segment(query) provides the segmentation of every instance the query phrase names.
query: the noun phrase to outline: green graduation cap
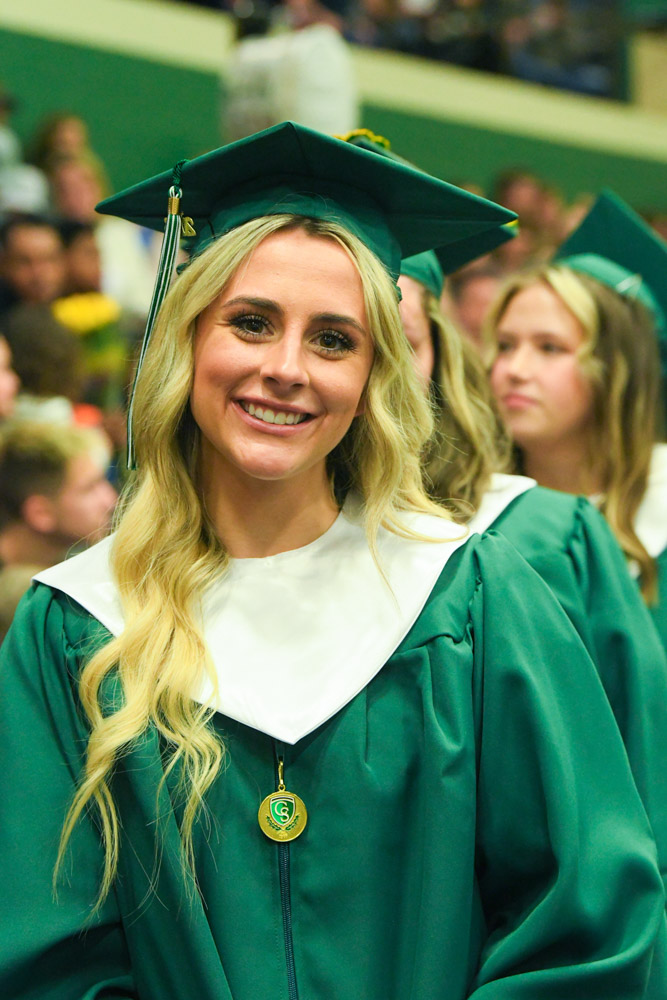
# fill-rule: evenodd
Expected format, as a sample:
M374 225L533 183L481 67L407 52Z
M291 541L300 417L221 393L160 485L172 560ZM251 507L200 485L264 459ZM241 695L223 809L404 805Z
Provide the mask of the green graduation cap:
M560 247L553 261L594 278L623 295L631 296L642 302L654 316L661 362L663 394L667 399L667 244L648 225L645 221L611 190L605 188L579 226Z
M255 217L284 212L338 220L362 239L397 277L400 257L436 247L452 246L493 230L514 219L514 213L414 168L405 161L369 155L369 150L288 121L182 164L175 175L169 170L102 201L97 209L100 213L118 216L162 232L169 187L181 188L181 210L196 233L188 246L194 254L220 235Z
M434 250L437 256L436 270L433 270L432 257L429 263L426 259L412 260L412 255L405 253L401 268L401 273L413 277L431 290L439 297L441 293L445 277L471 261L490 252L514 237L518 231L518 221L514 213L505 210L506 217L495 225L466 234L460 233L457 239L442 243L434 243L430 249ZM396 163L400 163L414 171L419 169L392 151L388 140L365 129L358 129L341 138L351 144L389 159ZM459 188L454 189L488 205L489 202ZM435 291L438 278L437 268L442 271L439 291ZM411 269L417 273L411 273L406 268Z
M654 314L663 360L663 370L667 373L667 245L620 197L610 190L604 190L579 226L560 247L553 261L588 275L620 293L637 298Z
M452 251L448 248L427 251L402 259L400 267L401 274L413 278L429 290L438 300L442 294L445 278L451 271L445 270L452 259ZM463 261L473 260L491 251L504 242L513 238L519 230L516 221L501 226L499 231L491 231L487 234L481 234L468 241L461 241L457 247L457 253L463 255L466 249L473 248L472 256ZM458 264L452 271L457 269Z
M419 254L404 258L401 263L401 274L413 279L426 288L437 298L441 296L445 277L437 256L434 251L425 251Z
M187 236L189 253L198 254L215 239L255 217L286 213L338 221L373 250L395 279L399 275L401 258L435 247L450 247L453 257L472 259L476 239L487 239L515 218L514 213L425 173L404 162L288 121L176 166L102 201L96 211L119 217L165 233L158 274L137 369L140 370L156 315L169 287L180 237ZM128 466L133 469L132 398L128 418Z

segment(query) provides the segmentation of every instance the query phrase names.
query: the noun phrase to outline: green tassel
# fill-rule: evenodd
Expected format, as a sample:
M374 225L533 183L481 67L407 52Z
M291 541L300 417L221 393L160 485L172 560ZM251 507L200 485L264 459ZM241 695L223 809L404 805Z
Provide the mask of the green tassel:
M181 236L182 219L180 214L170 212L167 216L157 275L147 319L144 335L131 391L127 419L127 466L130 471L136 470L136 458L134 444L133 411L136 388L157 315L170 287ZM170 189L169 197L180 199L181 189L175 186Z

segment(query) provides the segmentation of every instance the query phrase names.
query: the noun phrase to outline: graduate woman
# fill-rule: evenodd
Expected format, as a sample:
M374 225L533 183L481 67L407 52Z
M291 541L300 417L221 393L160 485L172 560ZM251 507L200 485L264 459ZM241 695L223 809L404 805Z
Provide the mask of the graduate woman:
M401 330L393 281L403 255L501 226L508 213L411 169L287 123L154 178L106 203L105 209L162 228L164 198L172 187L162 270L166 275L182 219L194 241L193 257L164 302L138 378L131 418L137 470L114 538L43 576L22 605L0 660L0 862L4 892L0 923L0 995L45 1000L254 1000L258 997L479 1000L644 997L664 911L653 842L603 690L583 646L543 582L500 537L470 538L422 493L419 452L431 433L431 417Z
M605 515L627 559L667 649L667 445L663 444L665 383L667 352L667 303L664 290L667 271L667 246L614 194L605 191L551 265L509 280L492 308L487 327L493 355L491 382L502 418L515 444L518 469L542 484L562 491L589 495Z
M442 502L472 531L483 532L490 528L506 537L548 584L580 636L595 663L619 727L635 779L655 834L663 877L667 879L667 794L664 781L664 763L667 752L667 657L646 606L625 568L623 555L606 522L586 499L539 487L533 478L495 471L508 465L508 445L500 431L486 370L479 354L442 314L439 307L444 277L435 252L425 252L402 261L399 284L402 294L400 313L417 368L428 387L436 409L435 431L424 463L426 484L430 495Z

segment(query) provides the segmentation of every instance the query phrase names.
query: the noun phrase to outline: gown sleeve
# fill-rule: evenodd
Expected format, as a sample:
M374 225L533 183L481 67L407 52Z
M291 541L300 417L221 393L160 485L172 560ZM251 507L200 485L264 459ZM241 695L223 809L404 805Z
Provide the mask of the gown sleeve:
M583 499L580 503L578 523L570 544L570 555L583 599L585 622L581 627L580 634L587 628L590 635L590 650L621 733L635 781L653 829L663 881L667 884L667 654L660 640L648 609L627 569L625 559L604 518Z
M655 981L662 958L657 959L651 979L652 951L664 947L664 898L655 855L655 846L612 715L593 664L542 580L521 560L513 560L502 573L506 540L490 535L478 552L480 578L471 613L475 666L474 690L478 736L477 878L488 932L470 997L476 1000L619 1000L667 996L667 981Z
M625 559L604 517L586 500L536 488L520 497L501 520L499 531L512 542L549 587L571 621L594 662L621 733L635 781L655 834L662 876L667 885L667 780L664 763L667 758L667 655L635 582L628 573Z
M658 583L659 590L657 603L651 606L649 610L665 651L667 652L667 548L657 557Z
M48 587L36 585L23 600L0 652L0 882L4 891L0 915L0 996L9 1000L135 1000L138 996L133 986L125 941L114 892L91 918L90 913L96 900L103 860L98 832L88 816L78 822L64 869L64 888L55 900L51 881L64 817L74 792L87 737L72 692L81 656L66 634L61 600ZM72 616L72 606L68 606L68 622Z

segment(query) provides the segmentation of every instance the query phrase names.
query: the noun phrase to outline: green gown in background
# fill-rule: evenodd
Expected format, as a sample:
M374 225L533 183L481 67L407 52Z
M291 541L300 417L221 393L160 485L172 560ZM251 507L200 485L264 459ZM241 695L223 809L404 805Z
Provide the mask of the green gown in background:
M664 648L667 650L667 548L657 557L658 583L659 592L657 602L649 608L654 623L662 642ZM667 519L667 510L665 516Z
M606 521L585 499L535 486L514 499L493 522L492 529L506 537L547 583L580 635L597 668L620 730L639 791L652 824L658 847L663 878L667 883L667 657L634 580L628 574L625 559Z
M652 948L664 925L664 901L653 841L601 683L581 643L545 585L502 537L470 539L452 555L413 628L373 680L329 720L292 746L217 714L214 721L227 742L230 759L207 796L208 813L197 827L195 845L200 894L184 891L178 858L180 805L172 782L157 799L163 749L152 730L119 763L112 783L122 820L119 878L102 908L90 917L102 865L98 834L91 815L80 821L57 902L52 897L51 876L64 814L73 792L87 738L75 688L83 658L109 635L70 598L38 584L23 602L0 657L0 885L0 995L5 1000L294 1000L635 1000L667 996L664 978L647 993ZM284 757L285 784L305 801L310 816L304 834L289 845L268 841L256 823L263 797L276 788L276 757ZM156 868L156 834L162 831L162 864Z

